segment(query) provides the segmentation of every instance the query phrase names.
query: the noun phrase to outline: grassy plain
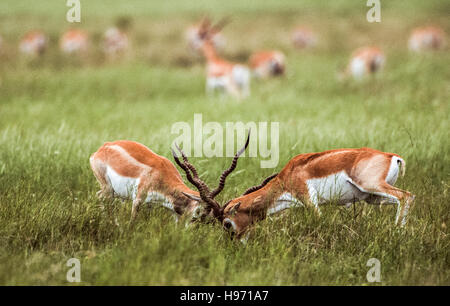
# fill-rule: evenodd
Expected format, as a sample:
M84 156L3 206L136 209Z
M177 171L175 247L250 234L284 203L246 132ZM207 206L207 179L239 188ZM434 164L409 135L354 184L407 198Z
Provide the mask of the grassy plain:
M224 1L82 1L82 23L78 26L92 33L93 49L87 58L69 58L58 53L57 40L62 31L71 26L65 19L64 1L20 1L2 0L0 4L0 32L5 42L0 61L0 284L66 284L67 260L73 256L81 260L82 284L110 285L127 284L172 285L366 285L367 259L376 258L381 261L382 285L450 285L449 225L450 145L449 141L450 55L448 50L422 55L409 54L406 47L409 32L415 26L431 23L440 25L450 34L449 3L445 1L398 1L382 4L382 23L367 23L365 1ZM178 121L193 122L194 113L202 113L204 121L280 122L280 159L276 169L261 169L258 158L242 158L235 173L231 175L220 198L224 201L238 194L284 166L296 154L337 148L367 146L401 155L407 162L407 174L396 185L415 194L416 200L406 229L394 227L395 207L374 207L360 202L352 208L324 206L322 218L316 219L308 209L293 209L278 218L268 219L255 226L252 239L245 245L229 240L218 225L199 225L187 229L174 223L170 213L161 208L142 210L134 230L128 229L131 204L118 201L103 208L95 195L98 187L89 167L88 157L105 141L128 139L142 142L159 154L170 157L171 126ZM252 96L241 102L204 96L204 64L186 51L183 35L184 28L207 12L217 18L230 15L234 21L223 31L228 43L224 53L229 58L245 61L253 50L276 47L286 53L288 61L287 76L281 79L252 83ZM351 50L365 44L377 44L387 53L387 64L380 76L360 82L338 82L335 73L345 65ZM133 50L126 60L107 62L98 50L98 42L104 29L122 14L132 17ZM39 28L50 34L50 49L42 58L31 60L23 58L16 52L18 40L28 29ZM290 30L297 24L307 24L320 34L320 43L314 50L294 50L289 43ZM202 178L212 185L229 162L228 158L193 158Z

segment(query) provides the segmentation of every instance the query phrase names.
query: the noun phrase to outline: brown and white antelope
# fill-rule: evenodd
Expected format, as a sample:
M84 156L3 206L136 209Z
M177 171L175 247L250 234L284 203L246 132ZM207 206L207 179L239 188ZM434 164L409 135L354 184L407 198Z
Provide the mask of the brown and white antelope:
M67 54L78 53L83 53L88 50L89 42L88 34L80 29L72 29L65 32L62 36L59 43L60 48L63 52Z
M424 27L420 27L413 30L411 34L409 39L408 44L410 50L416 52L420 52L430 50L437 50L443 47L445 40L445 33L441 28L433 26L428 26Z
M359 149L340 149L314 153L301 154L290 160L280 173L270 176L259 185L248 189L243 195L230 201L223 206L210 198L208 192L200 191L200 195L213 212L214 216L223 224L224 228L239 238L245 233L250 225L260 220L294 206L311 206L320 215L319 205L326 203L351 204L361 200L371 204L381 204L388 203L397 205L397 213L395 223L401 226L405 225L408 212L414 199L412 193L393 187L400 173L405 174L405 161L396 154L383 152L368 148ZM205 189L199 182L196 187L200 190L199 186Z
M90 165L101 188L97 195L101 198L111 198L116 197L133 200L131 219L134 220L141 204L144 203L157 202L174 213L177 218L184 215L190 217L192 221L201 217L202 209L200 202L192 198L200 194L185 185L180 174L172 163L164 157L156 154L140 143L124 140L104 143L90 158Z
M185 38L188 44L189 48L193 51L197 53L201 53L202 51L203 40L202 36L211 26L211 22L208 18L204 18L200 23L192 25L187 28L185 32ZM214 47L218 50L223 49L226 43L224 36L219 31L215 31L211 33L212 37L211 40Z
M36 30L35 31L31 31L26 34L22 39L19 45L19 49L22 53L27 55L34 56L42 55L45 51L47 47L48 43L48 38L42 31Z
M129 46L129 39L127 33L116 27L108 28L104 34L103 41L103 49L106 55L111 57L115 57L124 54L128 50Z
M283 53L279 51L260 51L252 54L249 60L250 67L257 78L267 78L272 76L276 76L283 75L285 71L285 57Z
M348 65L345 71L341 77L346 77L350 76L357 80L361 79L365 77L376 73L382 69L385 63L385 56L383 52L377 47L362 47L353 52Z
M306 48L308 48L316 46L317 42L317 36L312 30L307 27L303 26L298 26L298 27L294 29L291 35L292 43L293 41L294 46L301 49Z
M224 92L238 99L247 97L250 93L250 73L248 68L244 65L230 62L220 57L217 53L213 41L214 34L221 30L225 23L223 20L217 24L212 26L208 22L208 26L203 26L200 34L201 42L201 49L207 62L206 92L210 94L217 90Z

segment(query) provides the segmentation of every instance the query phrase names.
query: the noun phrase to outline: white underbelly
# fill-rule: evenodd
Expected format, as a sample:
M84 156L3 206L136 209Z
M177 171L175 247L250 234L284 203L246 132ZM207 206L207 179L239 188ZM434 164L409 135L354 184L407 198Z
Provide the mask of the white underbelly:
M307 185L310 198L313 203L322 204L328 202L334 202L338 204L345 204L357 200L364 200L368 195L357 188L348 175L344 171L325 177L307 180Z
M115 194L122 198L135 200L137 194L138 186L141 178L134 178L122 176L120 175L111 168L107 167L106 175L113 189ZM147 195L144 202L147 203L158 204L162 206L171 210L174 210L174 206L167 198L164 194L154 191L150 191Z
M135 199L137 192L137 188L139 184L139 178L135 178L122 176L115 172L111 167L107 167L106 174L108 178L114 193L123 198L128 198Z

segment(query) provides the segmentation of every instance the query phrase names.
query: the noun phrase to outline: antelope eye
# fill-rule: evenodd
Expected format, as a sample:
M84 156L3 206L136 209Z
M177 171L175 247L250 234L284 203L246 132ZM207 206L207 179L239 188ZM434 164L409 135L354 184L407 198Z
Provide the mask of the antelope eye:
M231 222L227 221L225 221L224 224L223 224L226 230L229 230L232 226Z

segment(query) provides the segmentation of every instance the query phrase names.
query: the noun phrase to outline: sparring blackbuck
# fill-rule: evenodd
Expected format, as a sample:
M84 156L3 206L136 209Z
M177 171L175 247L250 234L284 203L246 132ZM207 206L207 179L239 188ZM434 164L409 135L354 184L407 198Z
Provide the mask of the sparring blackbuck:
M383 52L377 47L363 47L358 49L352 54L349 62L347 67L345 71L341 76L341 78L345 78L350 76L356 79L361 79L367 76L372 75L376 73L382 69L385 63L385 56Z
M255 77L262 79L270 77L283 75L285 72L285 58L284 54L280 51L260 51L252 54L249 60L250 67Z
M201 39L201 49L207 62L206 91L209 94L215 91L220 91L239 99L249 96L250 92L250 71L245 65L231 62L226 60L219 56L216 50L213 39L217 32L219 32L227 21L222 21L212 26L208 23L201 27L200 37Z
M314 153L301 154L290 160L280 173L269 176L260 185L250 188L241 196L230 201L222 206L212 199L207 191L200 192L200 196L213 212L213 216L217 218L230 233L240 238L246 232L250 225L265 218L269 215L275 214L291 207L300 206L312 207L320 215L319 205L326 203L333 203L343 205L364 201L370 204L397 204L397 210L395 223L401 226L405 225L408 212L414 199L412 194L393 186L400 173L404 176L406 164L404 160L397 154L383 152L368 148L358 149L340 149ZM199 183L195 186L199 189L206 189L205 185ZM192 165L184 169L187 174Z
M194 221L200 218L203 210L201 204L197 200L199 193L185 185L180 174L172 162L162 156L158 155L142 144L133 141L122 140L104 143L90 158L90 165L101 188L97 195L101 198L112 198L116 197L133 200L131 220L135 219L141 203L158 203L173 212L177 219L181 216L186 216L188 220Z

